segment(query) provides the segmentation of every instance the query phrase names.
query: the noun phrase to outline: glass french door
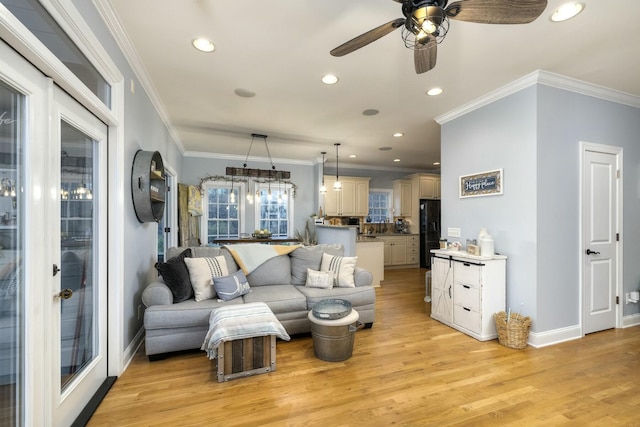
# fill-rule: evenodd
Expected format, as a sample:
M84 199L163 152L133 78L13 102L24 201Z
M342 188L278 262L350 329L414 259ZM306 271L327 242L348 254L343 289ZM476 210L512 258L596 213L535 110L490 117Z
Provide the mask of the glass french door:
M57 326L55 344L55 363L52 368L53 416L54 425L66 425L73 421L105 379L107 371L106 342L106 254L106 173L103 159L106 159L107 127L64 92L54 88L53 124L52 135L57 139L59 163L57 167L59 184L54 190L57 201L57 228L59 232L54 253L59 261L51 266L55 286L52 312L53 324Z
M70 426L107 377L106 309L107 287L106 248L107 195L106 191L107 127L0 40L0 426Z

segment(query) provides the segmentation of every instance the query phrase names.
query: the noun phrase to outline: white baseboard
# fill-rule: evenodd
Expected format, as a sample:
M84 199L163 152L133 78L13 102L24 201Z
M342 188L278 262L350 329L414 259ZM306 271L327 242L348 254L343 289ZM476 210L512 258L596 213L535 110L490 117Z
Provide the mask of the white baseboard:
M626 328L640 325L640 313L636 313L628 316L624 316L623 319L623 323L622 328Z
M582 335L580 327L576 325L572 326L538 333L534 332L530 332L529 335L528 344L535 348L539 348L548 346L571 340L581 339Z
M144 327L141 327L132 341L129 345L125 350L123 357L123 373L127 368L129 364L130 364L138 350L144 341L144 331L145 333Z

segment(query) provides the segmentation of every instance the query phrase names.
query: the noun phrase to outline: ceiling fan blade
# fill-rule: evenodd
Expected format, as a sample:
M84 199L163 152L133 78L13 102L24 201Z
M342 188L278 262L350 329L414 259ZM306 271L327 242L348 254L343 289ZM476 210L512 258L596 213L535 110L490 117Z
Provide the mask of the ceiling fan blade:
M330 51L331 56L340 57L352 52L384 36L405 24L405 18L398 18L364 33L341 45Z
M463 0L451 4L446 7L445 11L448 17L452 19L469 22L491 24L523 24L532 22L540 16L547 6L547 0Z
M437 43L435 39L431 38L423 47L414 50L414 58L415 70L417 74L421 74L426 72L430 70L435 67L436 63L437 55Z

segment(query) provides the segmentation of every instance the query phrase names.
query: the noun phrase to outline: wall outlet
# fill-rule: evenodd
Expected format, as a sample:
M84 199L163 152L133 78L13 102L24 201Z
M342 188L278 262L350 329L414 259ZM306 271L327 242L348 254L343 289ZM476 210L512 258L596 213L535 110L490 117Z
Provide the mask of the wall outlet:
M459 228L453 228L449 227L447 230L448 237L461 237L461 229Z

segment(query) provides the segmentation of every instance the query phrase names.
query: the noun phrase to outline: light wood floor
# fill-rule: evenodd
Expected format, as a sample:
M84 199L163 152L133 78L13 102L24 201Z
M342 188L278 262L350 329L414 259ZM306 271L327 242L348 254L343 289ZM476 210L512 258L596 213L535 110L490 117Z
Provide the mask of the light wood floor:
M90 421L89 426L165 426L192 425L223 426L390 426L640 426L640 327L596 333L579 340L538 349L513 350L500 345L497 341L480 342L428 318L424 302L424 269L385 271L386 279L377 291L376 321L372 329L357 331L353 356L345 362L324 362L314 357L311 337L295 338L291 342L277 341L277 371L218 384L211 364L203 352L196 351L149 363L141 350L126 371L117 381Z

